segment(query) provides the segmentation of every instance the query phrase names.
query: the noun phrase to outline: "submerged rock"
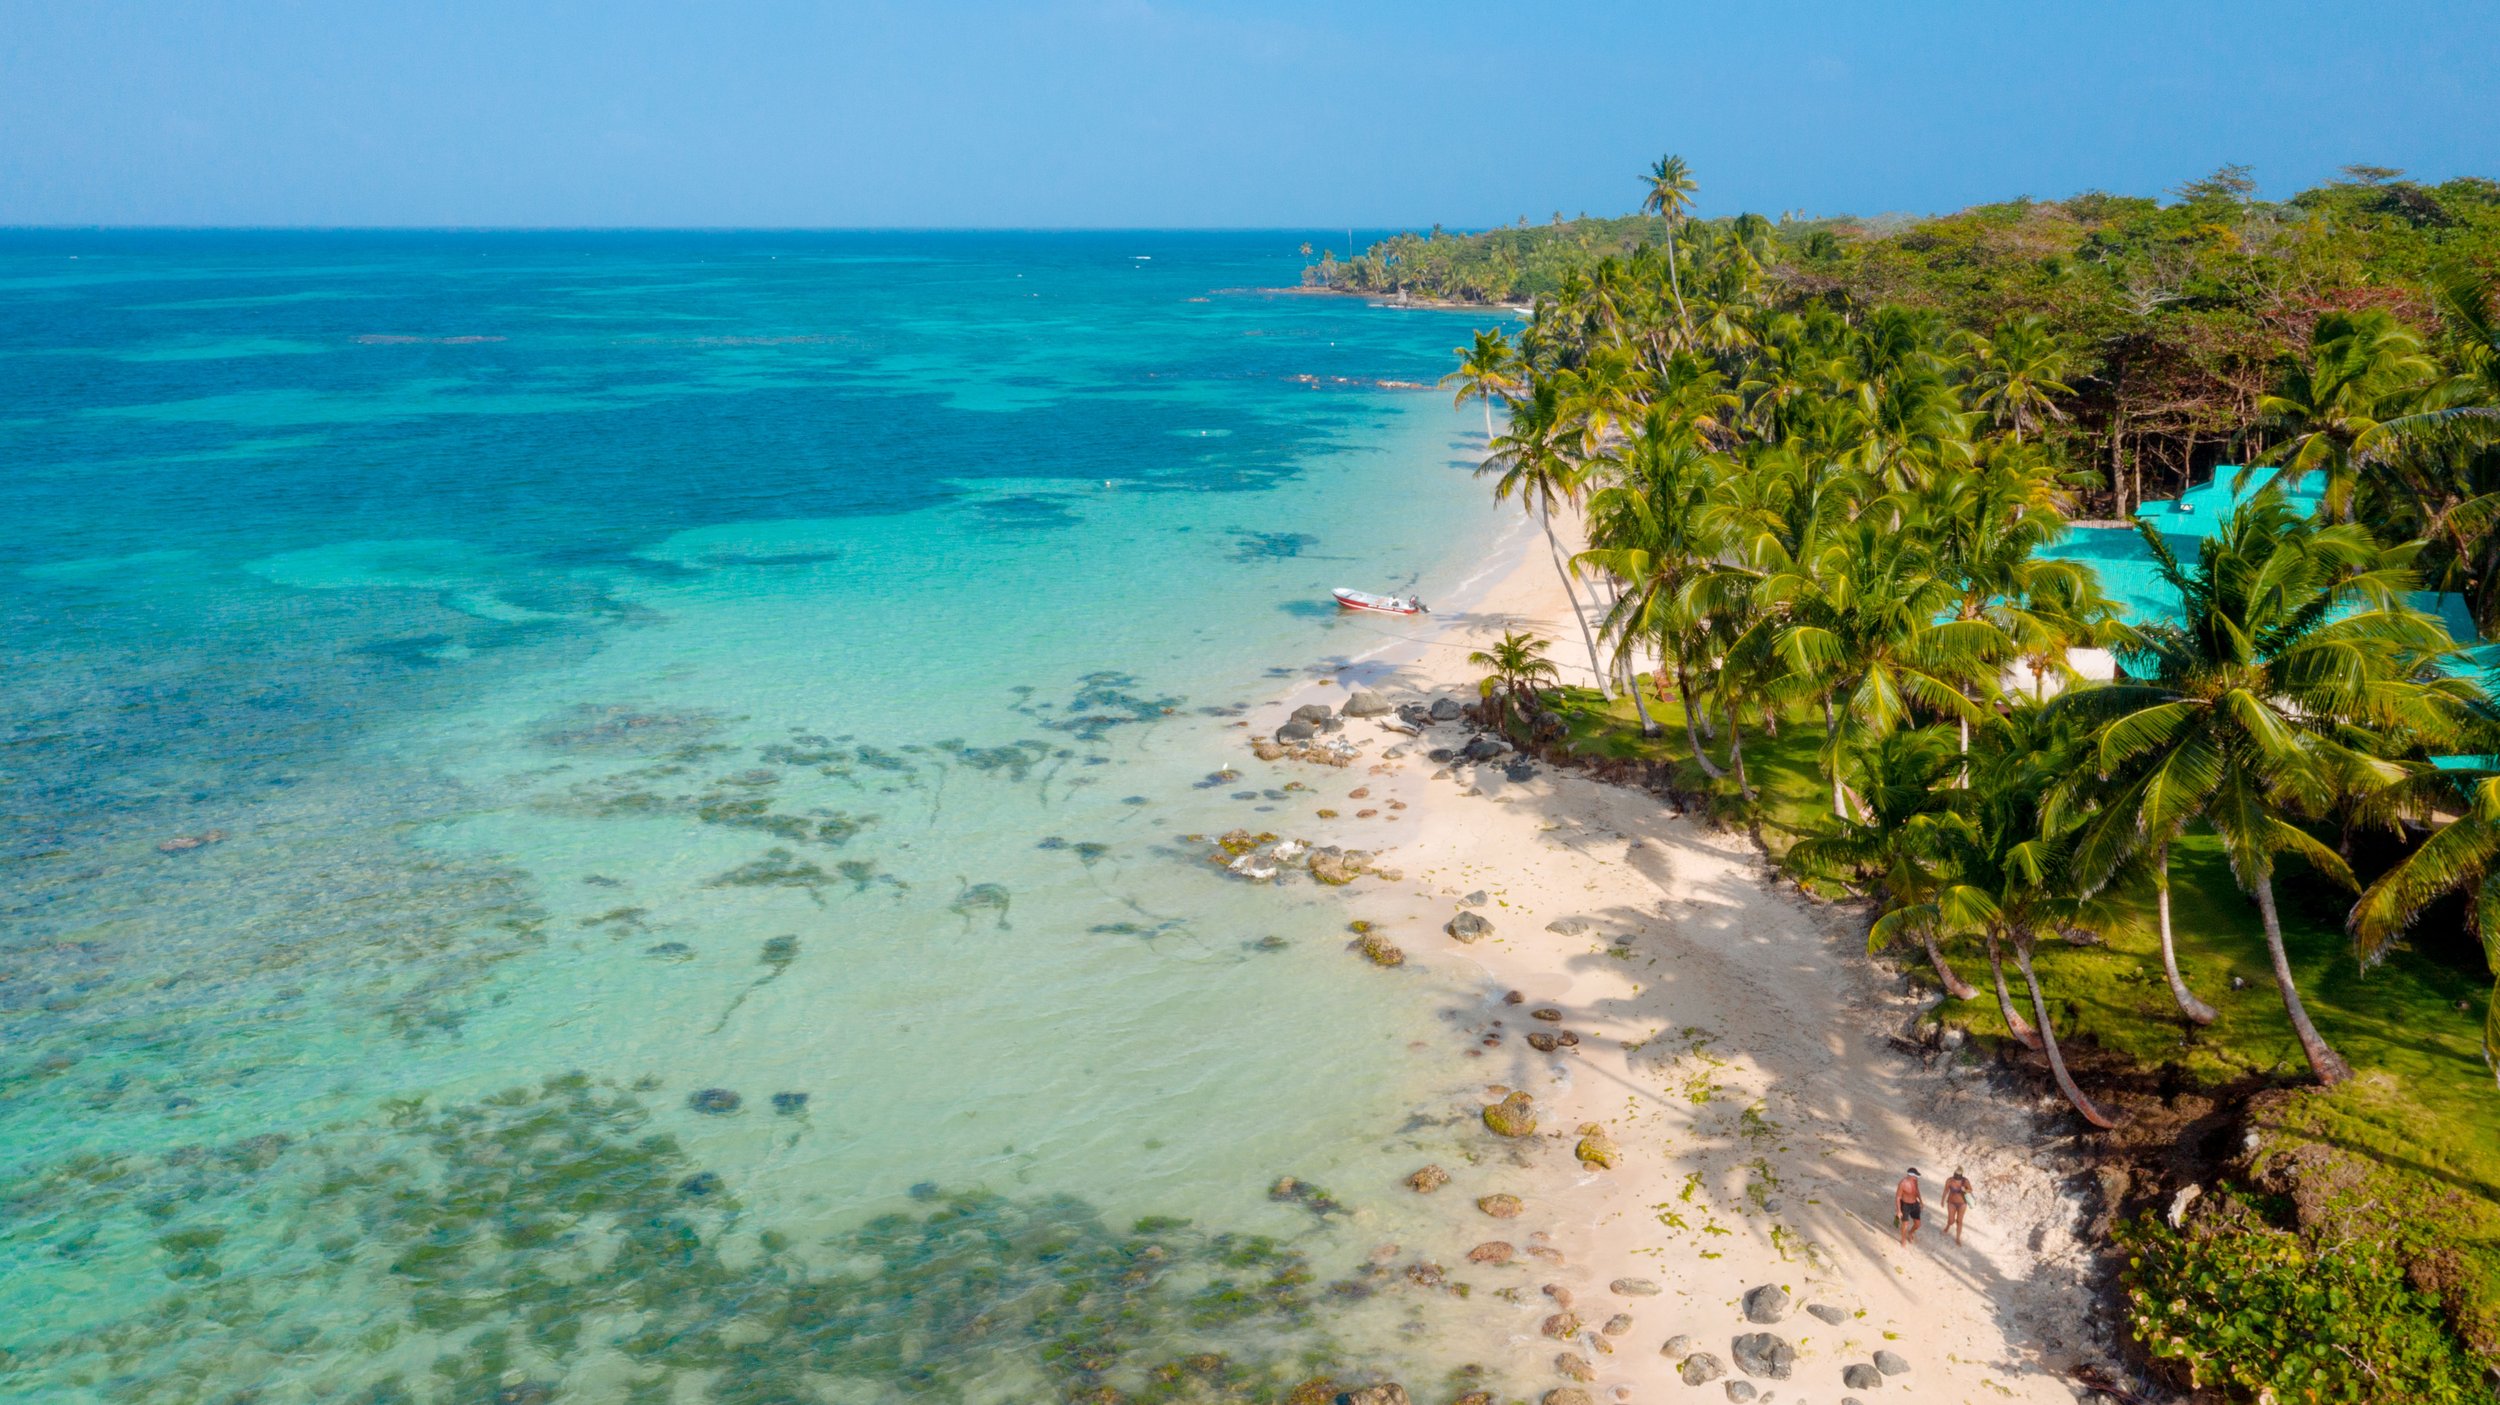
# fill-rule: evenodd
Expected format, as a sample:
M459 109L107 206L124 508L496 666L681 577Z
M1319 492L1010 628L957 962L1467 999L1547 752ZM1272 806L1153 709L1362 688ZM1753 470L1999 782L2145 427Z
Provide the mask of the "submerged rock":
M809 1100L809 1094L802 1092L778 1092L771 1095L771 1105L776 1113L785 1116L796 1115L804 1112Z
M1374 932L1360 936L1354 944L1364 957L1374 965L1386 968L1393 968L1403 965L1405 958L1402 949L1381 934Z
M742 1104L742 1098L737 1092L723 1088L705 1088L689 1095L688 1104L695 1112L713 1115L724 1115L736 1112Z
M1594 1366L1587 1357L1571 1352L1557 1354L1555 1361L1556 1371L1568 1379L1584 1382L1594 1381L1596 1373Z
M645 949L644 955L668 961L685 961L692 960L695 954L692 947L682 942L670 941L656 944Z
M1594 1405L1594 1401L1588 1392L1574 1387L1557 1387L1546 1392L1541 1398L1540 1405Z
M1408 1393L1398 1383L1381 1383L1334 1396L1334 1405L1411 1405Z
M1476 1246L1468 1252L1467 1258L1469 1262L1498 1266L1510 1263L1516 1252L1513 1245L1505 1241L1487 1241Z
M1567 1310L1550 1315L1540 1326L1541 1335L1558 1340L1567 1340L1579 1335L1583 1329L1583 1323L1576 1314Z
M1537 1127L1532 1094L1515 1091L1500 1102L1484 1108L1481 1115L1484 1125L1499 1136L1518 1138L1534 1135Z
M1447 1184L1450 1179L1449 1174L1437 1165L1427 1165L1404 1179L1408 1186L1419 1193L1429 1193Z
M1011 902L1008 890L995 882L965 885L958 896L949 906L949 910L965 918L968 925L973 913L986 911L996 913L995 924L998 930L1009 930L1008 914Z
M1487 1216L1499 1219L1515 1218L1524 1212L1524 1202L1515 1195L1503 1193L1480 1197L1476 1203L1478 1209Z
M1618 1313L1609 1317L1599 1330L1606 1336L1622 1336L1629 1332L1634 1325L1634 1319L1627 1313Z

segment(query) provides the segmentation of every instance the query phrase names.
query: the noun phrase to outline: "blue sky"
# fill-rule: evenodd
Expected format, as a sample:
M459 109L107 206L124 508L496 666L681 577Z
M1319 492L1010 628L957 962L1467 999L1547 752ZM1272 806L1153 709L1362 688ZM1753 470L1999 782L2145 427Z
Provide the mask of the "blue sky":
M1632 207L1642 166L1673 149L1697 169L1702 213L1934 211L1994 198L2100 189L2154 194L2229 160L2250 163L2267 193L2286 194L2355 161L2403 167L2424 178L2500 173L2500 3L1917 3L1473 3L1179 3L1175 0L1034 0L1024 3L365 2L361 0L0 0L0 224L1374 227L1442 222L1459 227Z

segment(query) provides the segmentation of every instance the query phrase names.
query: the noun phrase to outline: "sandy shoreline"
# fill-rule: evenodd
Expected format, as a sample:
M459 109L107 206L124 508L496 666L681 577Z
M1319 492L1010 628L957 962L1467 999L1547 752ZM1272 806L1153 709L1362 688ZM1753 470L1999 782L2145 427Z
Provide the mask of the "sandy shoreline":
M2071 1402L2082 1392L2064 1372L2107 1351L2095 1333L2072 1152L2035 1129L2035 1107L1973 1067L1929 1070L1887 1045L1918 1008L1864 953L1862 921L1778 882L1749 840L1676 815L1652 796L1537 765L1515 778L1498 762L1445 768L1424 755L1473 734L1457 723L1408 739L1366 720L1345 721L1364 755L1346 770L1240 756L1241 770L1311 784L1342 818L1316 820L1309 839L1373 851L1398 879L1365 878L1346 890L1349 914L1374 923L1446 987L1480 989L1483 1002L1450 1052L1479 1093L1445 1111L1468 1117L1514 1088L1535 1097L1538 1134L1513 1142L1479 1130L1437 1201L1444 1242L1416 1248L1455 1268L1487 1240L1512 1245L1517 1325L1495 1354L1517 1378L1619 1401L1728 1400L1734 1380L1793 1405L1882 1400ZM1481 582L1422 627L1383 629L1384 643L1250 717L1251 735L1270 734L1294 705L1343 702L1349 687L1372 687L1395 701L1475 694L1467 653L1507 628L1543 635L1563 663L1582 648L1541 537L1515 530L1502 539ZM1890 1220L1892 1183L1911 1164L1925 1173L1929 1221L1913 1248L1896 1247ZM1796 1348L1788 1379L1747 1378L1730 1357L1733 1336L1767 1330ZM1964 1247L1942 1235L1941 1182L1959 1168L1977 1185ZM1725 1366L1721 1378L1688 1386L1660 1347L1679 1333ZM1738 1299L1764 1283L1783 1285L1795 1300L1778 1324L1748 1324ZM1600 1125L1620 1152L1614 1170L1590 1170L1574 1157L1579 1128ZM1844 1367L1869 1364L1884 1349L1910 1366L1875 1389L1844 1386ZM1476 893L1491 934L1462 944L1443 929ZM1547 1287L1563 1290L1586 1328L1566 1341L1547 1334L1556 1305ZM1516 1220L1486 1218L1472 1202L1494 1190L1518 1195L1528 1207ZM1578 1044L1538 1053L1524 1036L1568 1030ZM1617 1279L1650 1280L1656 1296L1611 1292Z

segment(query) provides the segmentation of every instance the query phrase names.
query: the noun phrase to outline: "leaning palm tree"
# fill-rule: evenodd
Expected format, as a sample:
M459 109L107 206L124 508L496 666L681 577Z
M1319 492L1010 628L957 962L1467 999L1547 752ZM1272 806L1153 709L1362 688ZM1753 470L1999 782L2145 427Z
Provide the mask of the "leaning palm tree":
M1667 265L1679 321L1689 337L1690 322L1681 293L1674 233L1686 218L1697 185L1686 162L1678 155L1661 156L1647 175L1648 188L1641 208L1644 212L1662 217L1666 226Z
M1576 505L1582 487L1584 466L1577 452L1577 433L1566 412L1561 392L1550 379L1538 378L1524 397L1512 403L1508 431L1492 441L1492 451L1477 472L1499 473L1494 492L1498 502L1517 498L1540 524L1577 625L1582 633L1597 688L1604 694L1608 677L1552 522L1556 508Z
M2138 624L2127 661L2133 680L2069 694L2056 702L2097 720L2094 769L2123 788L2107 806L2122 836L2150 852L2159 895L2166 897L2167 846L2192 822L2201 821L2220 838L2235 876L2256 903L2278 992L2310 1068L2323 1084L2342 1083L2352 1071L2314 1026L2301 999L2282 935L2273 884L2277 854L2294 852L2332 880L2354 886L2345 859L2302 827L2361 775L2389 785L2405 775L2387 754L2455 733L2473 694L2469 685L2433 677L2429 665L2454 648L2439 621L2404 607L2400 595L2413 585L2407 549L2385 549L2355 524L2321 527L2299 520L2270 489L2202 543L2195 567L2183 566L2156 530L2141 527L2166 582L2183 599L2178 619ZM2087 880L2103 878L2123 848L2104 834L2087 846L2078 869ZM2165 940L2165 967L2176 995L2185 992Z
M1471 664L1490 670L1479 691L1489 701L1498 699L1501 714L1530 721L1542 703L1537 684L1559 682L1559 672L1551 661L1543 657L1547 641L1508 630L1490 649L1473 651L1467 658Z
M2081 752L2074 727L2042 707L2019 701L1985 730L1973 758L1970 840L1958 857L1953 880L1941 887L1936 902L1943 921L1959 930L1976 931L1986 944L2001 1004L2011 1028L2018 1020L2005 993L2001 952L2010 945L2030 998L2039 1043L2056 1083L2081 1116L2096 1127L2110 1128L2117 1122L2082 1091L2065 1062L2034 958L2036 940L2047 933L2108 928L2118 919L2108 899L2090 895L2076 882L2067 844L2072 835L2062 823L2054 800Z
M1482 402L1488 446L1496 436L1491 411L1496 400L1506 403L1522 388L1520 353L1500 329L1476 332L1470 347L1453 349L1459 360L1459 367L1441 378L1439 385L1458 385L1453 404L1461 406L1473 399Z
M1589 512L1591 548L1575 560L1594 566L1625 585L1603 624L1627 659L1636 644L1655 644L1663 664L1672 668L1684 710L1688 739L1700 767L1715 780L1721 773L1700 743L1692 688L1702 627L1690 605L1694 584L1712 568L1721 547L1713 489L1730 467L1666 410L1654 408L1615 458L1616 481L1592 496ZM1636 681L1631 690L1645 737L1658 734Z
M1953 785L1964 760L1936 730L1896 731L1850 757L1867 816L1841 818L1830 830L1801 839L1786 854L1784 864L1799 874L1840 882L1876 897L1883 911L1870 932L1871 951L1905 937L1918 939L1943 988L1955 999L1968 999L1979 993L1951 968L1939 943L1941 916L1936 900L1946 881L1946 866L1967 835L1967 792Z
M2500 977L2500 770L2486 757L2478 768L2466 771L2425 771L2398 788L2423 810L2448 816L2421 844L2365 890L2348 918L2348 928L2365 965L2383 959L2414 921L2433 904L2454 894L2465 893L2470 919L2496 977ZM2487 1064L2500 1079L2500 980L2496 980L2484 1014L2483 1049Z

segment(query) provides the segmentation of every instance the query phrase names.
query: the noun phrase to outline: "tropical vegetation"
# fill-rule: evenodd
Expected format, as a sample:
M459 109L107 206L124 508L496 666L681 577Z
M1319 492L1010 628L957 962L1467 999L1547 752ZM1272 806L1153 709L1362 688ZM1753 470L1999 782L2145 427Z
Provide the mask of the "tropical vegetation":
M2145 1085L2270 1090L2269 1135L2316 1150L2310 1174L2377 1185L2431 1228L2444 1269L2392 1280L2356 1248L2253 1189L2213 1195L2208 1216L2132 1230L2135 1336L2181 1383L2319 1399L2429 1398L2500 1360L2500 1095L2439 1042L2477 1022L2484 1058L2500 1071L2500 719L2476 666L2420 592L2459 591L2488 625L2500 596L2500 187L2478 180L2421 188L2380 170L2270 205L2231 167L2163 202L2102 196L1996 206L1911 224L1693 219L1694 173L1671 155L1642 176L1642 217L1390 242L1318 276L1345 287L1526 303L1523 321L1477 334L1448 383L1486 409L1486 473L1545 526L1588 659L1563 665L1517 634L1479 657L1505 724L1581 752L1671 761L1718 813L1752 824L1802 881L1873 900L1872 944L1914 950L1957 1022L2039 1063L2085 1124L2120 1128ZM2254 493L2190 549L2144 522L2134 528L2173 610L2130 618L2064 545L2085 513L2122 515L2201 470ZM2359 1310L2291 1377L2178 1345L2185 1331L2256 1343L2325 1302ZM2363 1008L2416 1026L2399 1035L2360 1020ZM1985 962L1985 991L1954 962Z

